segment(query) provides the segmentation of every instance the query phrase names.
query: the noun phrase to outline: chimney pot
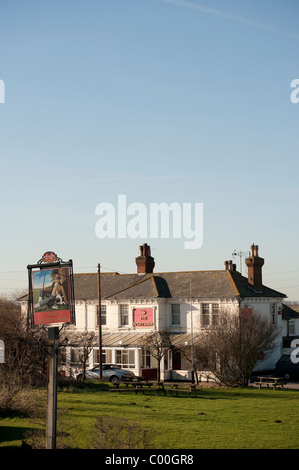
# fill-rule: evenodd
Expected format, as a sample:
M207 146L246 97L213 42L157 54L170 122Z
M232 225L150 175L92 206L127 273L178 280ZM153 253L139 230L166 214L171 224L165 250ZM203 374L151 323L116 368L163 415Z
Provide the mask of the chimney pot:
M234 271L236 271L236 264L233 264L232 260L227 260L224 262L225 268L225 270Z
M155 258L151 257L151 253L150 246L145 243L143 245L139 247L139 255L136 259L137 268L137 272L138 274L142 274L153 273L153 271L155 264L154 259Z
M253 287L254 291L258 292L262 292L262 267L264 264L264 259L258 256L258 245L251 244L250 255L245 261L248 268L248 283Z

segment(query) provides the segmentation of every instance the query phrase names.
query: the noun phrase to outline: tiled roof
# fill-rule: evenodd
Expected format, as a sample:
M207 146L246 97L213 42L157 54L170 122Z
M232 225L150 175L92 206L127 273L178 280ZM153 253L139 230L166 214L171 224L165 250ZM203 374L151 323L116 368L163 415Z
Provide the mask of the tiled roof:
M189 298L192 294L192 298L211 299L229 299L239 297L286 297L284 294L267 287L263 286L262 292L258 293L254 292L248 284L248 280L239 273L235 271L221 270L217 271L196 271L156 273L143 275L133 274L101 273L101 295L102 299L114 299L118 300L137 299L170 298ZM90 300L98 298L98 274L74 274L74 286L75 296L77 300Z
M283 304L282 307L282 317L285 319L294 319L299 318L299 312L293 309L289 306L285 304Z
M247 277L242 276L238 271L228 271L231 276L233 282L235 286L236 292L240 297L282 297L282 298L287 296L282 293L263 285L261 292L255 292L249 284Z
M156 273L141 275L135 274L101 273L101 299L127 300L132 299L146 299L163 298L186 299L191 297L197 299L228 299L250 297L287 297L282 293L265 286L262 287L262 291L257 293L249 286L247 277L242 276L239 272L226 270L213 271L194 271L174 272ZM94 300L98 299L98 273L84 274L74 274L74 291L76 300ZM27 295L18 300L26 301Z

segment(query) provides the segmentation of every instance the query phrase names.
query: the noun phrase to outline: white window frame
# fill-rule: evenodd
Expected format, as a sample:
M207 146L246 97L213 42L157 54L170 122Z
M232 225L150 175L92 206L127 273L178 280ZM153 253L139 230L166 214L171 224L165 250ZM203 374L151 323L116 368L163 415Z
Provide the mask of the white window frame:
M202 321L201 323L203 328L206 328L210 326L210 304L208 303L202 303Z
M171 326L180 326L181 324L181 313L180 304L178 303L175 303L171 304ZM177 321L178 318L178 323Z
M288 328L288 332L290 336L294 336L296 333L295 327L296 323L294 319L290 319L289 322Z
M101 304L101 324L102 326L106 326L107 324L107 305L105 304ZM100 326L99 325L98 318L98 311L99 307L97 304L96 309L96 327Z
M220 308L220 304L218 303L213 303L212 306L212 324L216 326L219 320Z
M125 369L135 369L136 358L135 355L135 349L116 349L115 354L116 360L116 364ZM133 357L133 362L132 360Z
M119 309L119 322L120 326L128 326L129 324L129 305L127 304L120 304ZM123 320L126 319L126 321Z
M103 348L102 351L102 364L111 364L112 362L112 350L110 349ZM99 365L99 349L97 348L96 347L93 351L93 356L94 366Z
M145 348L143 348L142 351L142 356L141 365L143 369L150 368L151 368L151 355L149 350Z

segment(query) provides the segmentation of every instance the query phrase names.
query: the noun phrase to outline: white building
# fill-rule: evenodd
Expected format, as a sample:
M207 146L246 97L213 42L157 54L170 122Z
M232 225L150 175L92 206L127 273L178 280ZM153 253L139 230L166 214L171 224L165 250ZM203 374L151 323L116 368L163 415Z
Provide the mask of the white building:
M150 331L169 332L173 348L165 354L161 365L162 379L191 379L191 364L180 355L180 347L191 341L191 337L202 330L215 323L221 312L229 310L237 313L244 309L257 313L269 319L279 327L283 327L282 301L286 296L262 284L262 268L264 261L258 254L258 246L251 245L251 254L246 260L248 271L248 277L242 276L231 261L225 261L225 269L212 271L195 271L154 273L154 260L151 255L149 246L145 243L140 249L140 255L136 258L137 270L136 274L101 273L100 279L101 297L101 323L103 363L114 363L131 370L138 375L154 377L157 365L155 359L148 354L141 344L143 336ZM74 274L74 287L76 302L76 331L94 331L99 334L98 315L98 274ZM269 359L258 364L260 369L272 369L282 354L283 341L281 337L287 334L285 330L277 340L277 347ZM98 338L89 359L89 369L99 362ZM73 358L69 350L68 359Z

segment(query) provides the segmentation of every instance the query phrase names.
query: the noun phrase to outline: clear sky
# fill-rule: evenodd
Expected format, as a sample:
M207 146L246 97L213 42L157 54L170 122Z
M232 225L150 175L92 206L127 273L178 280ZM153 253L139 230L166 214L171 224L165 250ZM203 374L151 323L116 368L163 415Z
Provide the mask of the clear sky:
M52 250L64 260L73 259L75 272L96 272L99 262L103 271L136 272L135 258L140 244L149 242L156 264L155 271L224 269L224 260L233 258L231 253L248 251L252 243L259 244L259 255L265 258L263 280L265 284L286 294L289 300L299 300L299 239L298 198L299 104L291 101L291 81L299 77L299 4L296 0L54 0L0 0L0 78L5 86L5 102L0 104L1 195L0 206L0 293L5 294L27 287L27 265L36 263L46 251ZM97 204L109 202L117 209L117 195L126 195L128 204L139 202L147 207L153 202L203 203L203 245L198 250L185 250L183 239L142 238L98 239L95 233Z

